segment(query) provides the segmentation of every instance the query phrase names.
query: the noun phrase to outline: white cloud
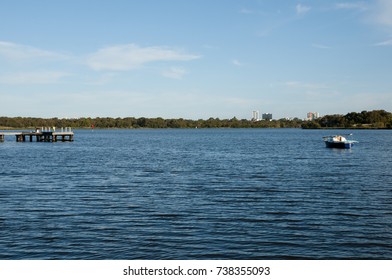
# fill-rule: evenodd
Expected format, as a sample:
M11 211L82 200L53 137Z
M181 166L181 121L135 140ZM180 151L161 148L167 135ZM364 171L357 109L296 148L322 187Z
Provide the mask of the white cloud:
M0 84L18 85L29 84L51 84L60 82L61 78L72 75L64 70L54 70L54 69L63 67L65 61L70 62L71 56L62 54L57 52L49 51L26 45L19 44L11 42L0 41L0 60L8 62L10 64L5 63L0 66ZM45 70L45 64L49 68Z
M344 2L342 3L338 3L335 5L336 9L354 10L357 10L364 11L368 9L367 5L363 2Z
M312 44L312 47L322 49L331 49L331 47L326 45L320 44Z
M25 72L8 74L0 76L0 84L10 84L14 85L21 84L49 84L58 83L63 78L72 74L64 72L48 71L44 71L42 72Z
M185 69L178 67L173 67L168 70L162 72L162 75L165 77L175 79L182 79L183 76L187 73Z
M69 58L66 55L33 47L9 42L0 41L0 56L10 60L18 60L41 59L48 59L52 60L65 59Z
M297 4L296 7L296 11L298 15L303 15L309 12L311 8L311 7L300 4Z
M378 0L376 6L374 13L374 20L379 24L387 26L392 27L392 1L390 0Z
M242 14L253 14L254 12L254 11L249 9L243 8L240 10L241 15Z
M232 62L232 64L239 67L243 65L239 60L235 59L233 59Z
M392 39L385 41L374 44L374 46L392 46Z
M296 81L289 81L284 84L289 88L298 89L314 90L323 89L329 88L327 86L323 84L309 83L302 82Z
M188 61L200 58L200 55L189 54L183 53L179 51L165 47L158 46L152 47L140 47L134 44L129 44L125 45L119 45L103 48L88 57L87 61L87 65L96 71L103 70L124 71L138 68L147 63L153 62L172 61Z

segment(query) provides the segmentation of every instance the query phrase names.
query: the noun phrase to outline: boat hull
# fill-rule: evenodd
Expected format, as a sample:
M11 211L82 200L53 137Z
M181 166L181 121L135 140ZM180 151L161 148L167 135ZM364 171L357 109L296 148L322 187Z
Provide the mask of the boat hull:
M333 148L346 149L350 149L354 144L355 143L349 142L333 142L325 141L326 147L329 148Z

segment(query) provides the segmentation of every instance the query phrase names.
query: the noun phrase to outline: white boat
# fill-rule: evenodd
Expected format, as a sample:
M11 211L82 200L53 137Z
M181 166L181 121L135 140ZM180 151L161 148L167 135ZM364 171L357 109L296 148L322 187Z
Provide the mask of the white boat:
M338 148L349 149L356 143L358 143L358 141L353 140L349 140L345 137L342 135L332 135L330 136L324 136L323 139L326 145L326 147L331 148ZM348 134L345 136L350 136L353 134Z

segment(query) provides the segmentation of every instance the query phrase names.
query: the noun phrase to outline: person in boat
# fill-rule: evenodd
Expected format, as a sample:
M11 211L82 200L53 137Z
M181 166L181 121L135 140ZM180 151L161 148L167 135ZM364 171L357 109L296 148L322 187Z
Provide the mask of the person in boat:
M345 141L346 139L342 136L338 135L334 137L333 136L333 141L338 142Z

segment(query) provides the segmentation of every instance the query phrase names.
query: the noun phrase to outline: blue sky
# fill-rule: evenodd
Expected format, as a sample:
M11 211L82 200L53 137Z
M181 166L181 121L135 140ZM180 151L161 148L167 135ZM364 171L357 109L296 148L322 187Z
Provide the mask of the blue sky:
M382 109L392 111L392 0L346 1L323 0L303 1L281 0L200 0L195 1L175 0L114 0L108 1L90 0L34 0L1 0L0 5L0 116L64 117L150 117L204 119L211 117L226 118L251 118L253 110L273 113L274 118L291 117L305 118L307 112L316 111L322 115L367 110Z

